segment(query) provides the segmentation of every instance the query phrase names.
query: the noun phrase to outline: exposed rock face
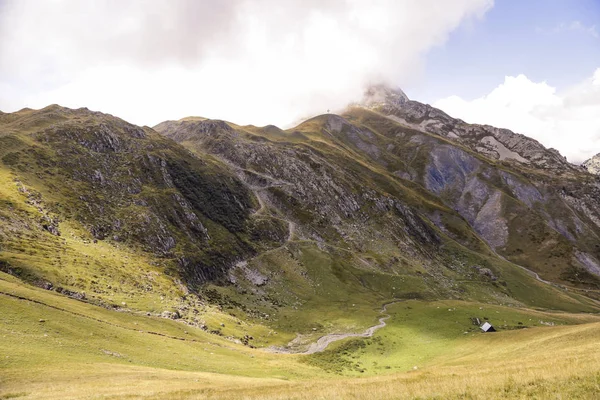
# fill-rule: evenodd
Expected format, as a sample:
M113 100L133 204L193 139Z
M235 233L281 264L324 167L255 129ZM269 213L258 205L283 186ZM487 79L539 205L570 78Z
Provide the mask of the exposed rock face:
M535 140L507 129L503 129L485 125L468 124L459 119L452 118L442 111L429 105L410 100L405 96L398 95L397 92L373 89L379 96L379 101L366 101L362 103L367 108L377 110L392 119L407 126L426 132L433 133L450 139L467 146L471 149L492 159L512 161L542 169L563 173L580 170L579 168L571 164L554 149L547 149Z
M566 263L578 270L595 271L589 258L576 255L580 246L591 250L589 238L598 238L600 201L594 196L598 189L598 182L582 173L582 168L571 164L554 149L547 149L534 140L507 130L484 125L470 125L430 106L409 100L398 102L381 100L377 103L363 103L362 107L375 111L407 129L394 129L382 122L373 127L378 132L391 132L386 138L404 143L386 144L385 149L375 160L383 166L397 165L392 174L421 184L462 215L484 240L497 251L527 265L528 257L547 259L546 265L556 265L552 258L559 253ZM532 253L530 248L560 241L560 251ZM519 245L520 239L526 231L528 240ZM439 141L435 137L445 138L455 145ZM391 160L395 158L412 161L399 163ZM568 280L571 273L565 272L560 276ZM498 168L496 163L484 160L497 160L503 168ZM594 159L587 163L593 169ZM372 122L376 119L369 116L368 121ZM428 136L417 132L433 134Z
M592 174L596 175L600 175L600 154L598 154L586 161L581 165L586 169L586 170Z
M488 199L478 213L474 222L473 225L477 232L494 248L498 248L506 245L509 233L507 223L503 217L502 202L502 195L500 191L495 191Z
M452 146L441 145L434 148L430 155L430 163L426 166L425 184L427 189L439 195L445 189L452 188L462 192L467 182L467 179L480 167L481 163L471 155L460 149Z

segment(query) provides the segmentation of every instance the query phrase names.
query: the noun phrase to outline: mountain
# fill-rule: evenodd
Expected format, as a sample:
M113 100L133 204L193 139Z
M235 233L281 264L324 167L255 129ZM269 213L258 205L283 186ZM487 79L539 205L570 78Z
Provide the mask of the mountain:
M385 87L377 86L368 90L362 104L371 109L375 110L404 125L424 132L431 133L444 137L461 144L476 152L494 160L510 160L515 161L523 167L533 168L539 172L545 170L562 173L577 172L581 169L569 163L556 149L547 149L541 144L535 140L509 130L497 128L487 125L468 124L459 119L452 118L442 111L429 105L409 100L405 94ZM383 100L375 102L369 99L375 97Z
M578 264L588 273L599 274L598 257L594 242L598 237L598 179L585 173L585 169L571 164L554 149L546 149L537 141L505 129L469 124L454 118L431 106L408 100L399 103L393 100L366 106L370 109L403 126L448 139L452 145L452 152L461 155L450 161L441 149L445 146L436 146L430 155L425 171L396 171L435 193L444 194L445 203L459 212L492 247L496 247L500 254L548 276L556 265L557 253L544 251L544 243L561 243L559 247L575 247L567 251L575 260L571 264L575 269ZM502 192L499 230L492 230L493 234L507 232L503 239L490 236L483 227L477 227L478 212L485 209L486 201L495 190ZM576 281L582 272L567 269L552 277ZM476 162L472 153L461 151L461 147L486 157L484 163ZM561 263L568 264L567 258L562 257ZM511 220L518 223L511 228ZM518 214L518 221L513 219Z
M51 106L38 111L26 110L0 116L0 158L2 162L2 226L0 230L2 270L22 277L38 285L70 293L116 307L138 303L146 310L150 299L169 297L175 303L195 284L222 279L230 265L238 260L279 245L287 235L287 228L279 220L252 216L258 204L252 193L227 166L212 157L199 158L151 129L134 126L112 116L84 109L72 110L56 106ZM153 304L153 311L163 311Z
M231 398L248 397L249 384L257 390L251 395L287 398L317 378L329 384L336 375L418 374L424 364L423 380L433 375L456 381L447 364L464 366L464 381L481 372L480 358L493 360L490 376L514 370L515 346L527 350L527 368L539 368L553 383L517 376L511 385L490 380L471 390L505 395L564 393L586 394L596 378L597 363L589 349L597 341L600 283L600 178L531 139L507 130L464 123L430 106L410 100L404 92L377 85L341 114L318 115L293 128L244 126L198 117L163 122L153 128L136 126L106 113L57 106L0 114L0 354L0 367L9 371L0 388L0 397L50 398L60 386L72 388L68 398L123 397L144 386L150 398L194 398L200 389ZM585 365L575 384L555 379L557 371L571 371L574 362ZM494 324L498 336L477 335L484 320ZM378 399L398 392L390 376L387 381L391 389L374 397ZM359 385L363 398L374 398L364 379ZM440 396L418 381L423 396ZM347 380L330 397L345 397ZM552 326L594 323L580 327ZM545 360L552 345L552 362Z
M201 155L210 154L233 166L248 185L254 172L277 185L266 183L256 195L276 210L297 223L301 237L340 244L354 250L380 252L369 244L370 238L398 238L407 249L417 249L443 242L441 234L477 252L490 251L528 268L557 283L597 285L600 271L598 240L600 232L600 204L598 200L598 180L579 167L571 164L555 150L545 148L536 141L508 130L463 123L430 106L409 100L404 93L379 86L368 89L365 102L353 106L341 115L323 115L312 119L285 133L274 128L239 127L225 122L182 120L160 123L155 129ZM379 211L388 212L390 208L411 210L399 216L408 236L387 229L391 226L382 221ZM354 228L366 211L370 218ZM416 259L427 257L424 248ZM301 219L309 218L309 229ZM407 259L409 266L415 259Z
M317 277L303 265L306 251L327 259L332 279L344 281L353 276L344 297L357 288L369 288L384 297L455 298L480 297L527 304L507 282L514 269L504 259L537 273L544 280L584 290L600 286L600 211L597 179L532 139L502 129L467 124L431 107L408 99L404 93L380 86L367 90L365 102L351 106L343 115L320 115L286 131L273 127L240 126L224 121L196 118L164 122L153 128L135 126L107 114L52 106L38 111L28 109L0 116L2 170L5 190L1 236L3 270L41 286L63 291L116 308L135 307L145 311L169 287L168 313L194 320L193 302L180 301L189 292L205 303L240 306L254 316L272 314L276 308L331 300L334 295L313 290ZM164 288L139 282L156 273ZM484 294L457 283L466 281L485 286ZM280 277L281 271L298 264L290 276ZM131 270L131 259L142 262ZM365 283L365 273L377 282Z

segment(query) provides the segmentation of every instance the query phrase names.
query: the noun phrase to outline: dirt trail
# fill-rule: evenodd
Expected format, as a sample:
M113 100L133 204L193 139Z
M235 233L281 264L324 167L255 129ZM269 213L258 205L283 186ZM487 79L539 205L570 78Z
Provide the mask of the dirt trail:
M356 257L356 258L368 267L369 269L374 270L373 266L366 260L358 256L356 252L346 248L341 247L326 243L327 242L319 242L314 240L308 239L303 239L304 242L309 242L317 244L318 247L321 246L327 247L335 249L349 253Z
M285 243L281 247L285 246L288 243L292 241L296 228L296 224L290 220L273 215L269 213L266 205L259 192L262 190L266 189L269 187L262 188L250 187L250 188L259 202L259 209L254 212L255 215L260 214L264 214L264 215L284 222L288 224L288 236Z
M554 286L556 287L560 287L559 285L549 281L543 279L535 272L527 268L517 264L512 264L515 265L520 268L524 270L529 274L534 277L539 281L548 285ZM506 261L508 261L503 256L502 258Z
M533 277L540 282L549 285L556 287L559 287L559 285L549 281L543 279L535 272L525 267L510 261L503 256L499 254L494 250L492 248L492 250L496 256L507 262L520 268L527 272L529 275Z
M307 350L303 352L295 352L288 348L280 347L272 347L266 350L273 353L297 354L308 355L324 351L331 343L351 337L372 337L376 331L386 326L386 320L390 318L390 315L386 314L387 306L404 301L403 299L391 302L385 303L380 312L385 315L379 319L379 323L366 329L363 333L351 333L331 334L323 336L313 343L311 343Z
M574 287L556 283L549 281L545 280L539 276L539 274L525 267L507 260L506 258L495 252L494 252L497 256L505 261L510 263L522 269L535 279L540 282L565 291L576 291L585 293L588 292L600 292L599 290L579 288ZM594 303L600 305L600 301L588 296L585 296Z
M259 194L258 191L261 189L252 189L253 192L259 203L259 209L254 212L253 214L259 214L263 213L266 209L266 207L263 200Z

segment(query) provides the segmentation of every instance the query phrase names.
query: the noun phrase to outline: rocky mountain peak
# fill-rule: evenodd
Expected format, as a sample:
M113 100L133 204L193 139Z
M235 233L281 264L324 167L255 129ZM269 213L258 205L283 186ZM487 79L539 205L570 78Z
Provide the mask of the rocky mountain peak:
M387 106L390 107L398 107L410 100L406 94L399 88L392 88L383 84L376 84L368 87L365 92L361 104L369 108L374 108Z
M565 173L574 171L579 168L571 164L556 150L547 148L537 141L524 135L506 129L498 128L487 125L471 124L450 116L444 112L430 105L410 100L401 89L393 89L384 85L375 85L367 89L362 103L357 106L374 110L392 120L408 127L444 137L468 147L472 150L490 158L502 161L515 162L519 164L551 171L555 173Z
M600 153L593 157L583 163L582 166L589 172L596 175L600 175Z

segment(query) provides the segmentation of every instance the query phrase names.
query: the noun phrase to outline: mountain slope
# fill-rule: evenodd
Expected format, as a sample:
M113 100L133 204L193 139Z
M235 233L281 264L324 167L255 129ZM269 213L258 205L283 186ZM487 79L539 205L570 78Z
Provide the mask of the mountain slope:
M199 158L148 128L140 128L106 114L51 106L39 111L27 110L2 116L0 123L0 149L2 190L0 216L1 269L41 286L118 308L132 307L159 313L165 311L177 313L189 308L180 304L187 293L200 283L223 279L229 266L237 260L280 245L287 235L286 227L278 220L252 214L259 205L252 193L223 164L211 157Z
M452 118L442 111L429 105L410 100L402 91L399 95L395 90L379 86L367 91L363 105L370 109L378 111L390 118L402 124L424 132L433 133L440 136L448 138L492 159L499 160L511 160L525 167L534 168L537 172L546 171L562 174L583 170L571 164L555 149L547 149L537 141L524 135L518 134L506 129L497 128L487 125L469 124L459 119Z
M246 343L251 331L276 330L279 336L255 338L253 344L287 344L299 331L306 336L296 344L301 348L324 332L364 330L376 318L380 303L394 298L459 299L567 310L592 311L596 304L581 295L599 283L594 271L598 259L596 205L587 198L594 177L567 166L559 182L546 171L493 159L447 137L406 126L383 114L380 102L368 106L352 107L344 115L319 115L286 132L272 126L261 128L199 118L165 122L153 129L137 127L106 114L51 106L40 111L26 110L0 116L2 212L0 265L3 271L42 287L112 308L145 312L176 318ZM540 273L541 278L581 288L568 292L546 284L501 257ZM394 95L391 104L401 107L411 102L402 95ZM348 319L349 310L362 311ZM555 193L559 183L565 194Z
M397 171L403 176L416 181L433 192L444 193L442 197L448 205L460 212L493 247L499 248L502 254L556 281L580 282L583 275L588 276L590 282L596 281L590 274L597 275L600 270L598 262L599 214L598 190L600 181L580 167L570 164L554 150L548 150L536 141L510 131L487 126L471 125L449 117L444 113L427 105L408 100L398 103L393 100L386 102L370 103L367 107L406 127L417 128L421 131L447 138L452 145L454 156L444 152L439 145L432 149L429 163L424 171ZM509 229L504 237L486 236L485 227L478 228L477 214L481 211L489 211L491 204L488 199L495 188L508 197L502 197L502 217L519 216L513 226L500 221L499 229L490 229L495 234ZM456 149L464 147L486 157L478 162L474 154ZM520 254L533 249L539 249L538 254Z
M390 92L385 92L363 106L353 107L341 116L327 115L314 118L287 132L278 131L274 128L237 127L223 122L187 120L160 124L156 129L200 154L214 154L241 171L240 179L256 171L262 178L281 183L276 188L262 191L263 201L274 205L275 209L299 221L298 210L282 202L282 193L310 214L312 232L303 232L306 237L340 242L356 250L369 248L370 238L377 237L378 244L399 233L387 232L378 236L380 222L376 205L370 207L365 193L371 191L373 201L385 209L385 202L407 206L409 210L417 210L420 221L477 252L497 252L555 282L597 287L600 255L597 245L600 233L597 179L532 140L505 130L488 127L472 126L451 118L439 111ZM406 249L422 248L423 243L432 243L432 239L418 234L420 228L414 225L407 228ZM415 109L427 110L427 127L399 121L398 115L412 116ZM461 127L461 136L454 137L434 132L429 128L438 122ZM361 223L357 234L351 226L360 218L359 210L369 215L369 223ZM483 146L495 143L491 139L510 147L495 153ZM333 231L315 231L315 210L324 227L334 227ZM359 177L358 181L344 189L350 177ZM417 258L427 258L425 249ZM374 231L364 230L370 222ZM311 162L298 165L303 159Z

